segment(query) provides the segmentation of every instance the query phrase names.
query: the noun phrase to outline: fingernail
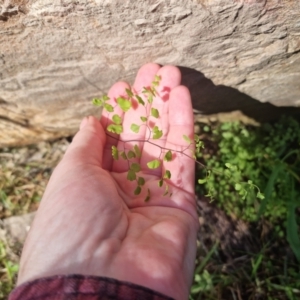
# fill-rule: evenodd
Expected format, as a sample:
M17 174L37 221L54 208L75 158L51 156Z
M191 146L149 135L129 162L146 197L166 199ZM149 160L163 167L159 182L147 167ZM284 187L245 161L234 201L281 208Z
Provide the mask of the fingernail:
M88 117L85 117L81 122L80 126L80 130L85 127L88 123Z

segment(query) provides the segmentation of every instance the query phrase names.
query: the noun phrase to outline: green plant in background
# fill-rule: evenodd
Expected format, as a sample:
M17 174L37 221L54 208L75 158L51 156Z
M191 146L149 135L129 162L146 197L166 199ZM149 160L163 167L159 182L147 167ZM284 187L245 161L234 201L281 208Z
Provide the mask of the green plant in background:
M264 124L259 127L250 127L238 122L232 122L220 124L214 127L203 126L204 131L210 132L212 141L219 146L215 153L203 152L199 156L206 162L208 169L213 170L206 179L198 189L213 197L218 205L230 216L250 222L256 222L261 218L269 223L282 238L285 234L284 229L285 225L287 239L300 263L300 241L298 231L299 217L297 213L300 206L300 189L299 185L300 177L300 126L299 122L291 117L282 117L280 121L273 124ZM256 185L262 189L264 196L256 192Z
M7 248L4 242L0 240L0 299L5 299L6 297L13 288L15 284L15 279L19 268L18 264L14 263L9 257L8 253L7 252Z
M233 261L224 264L220 258L220 246L216 242L207 253L202 257L197 259L193 284L190 293L189 300L198 300L203 299L207 300L240 299L267 299L274 300L280 299L297 300L300 296L300 281L299 266L288 262L286 258L276 257L269 252L270 248L268 244L262 247L258 253L243 253Z

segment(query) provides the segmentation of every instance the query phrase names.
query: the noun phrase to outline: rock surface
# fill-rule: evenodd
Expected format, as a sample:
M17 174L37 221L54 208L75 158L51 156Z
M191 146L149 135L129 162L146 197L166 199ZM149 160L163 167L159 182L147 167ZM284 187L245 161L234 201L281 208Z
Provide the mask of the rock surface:
M173 64L186 67L183 79L184 83L193 88L193 106L203 112L251 109L261 114L268 115L270 106L264 106L264 111L256 107L258 102L269 102L277 106L300 106L300 2L296 0L203 0L166 1L156 0L138 1L116 0L0 0L0 146L25 144L72 134L76 131L81 118L88 114L98 114L90 105L90 99L107 91L111 84L120 79L132 82L136 71L144 63L151 61L163 64Z

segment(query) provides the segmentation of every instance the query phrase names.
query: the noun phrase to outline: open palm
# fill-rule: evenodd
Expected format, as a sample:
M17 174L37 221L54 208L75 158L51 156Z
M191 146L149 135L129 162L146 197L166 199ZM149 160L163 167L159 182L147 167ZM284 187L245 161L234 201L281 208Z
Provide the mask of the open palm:
M140 123L140 116L145 114L144 106L133 108L123 116L124 131L117 139L106 135L104 129L110 122L110 114L103 113L101 123L91 116L82 122L80 130L74 138L63 159L54 171L47 187L23 250L19 275L18 284L32 279L59 274L83 274L109 277L142 285L177 299L187 299L192 279L196 247L196 235L198 224L194 198L194 160L179 152L184 150L188 144L182 138L183 134L191 136L193 132L193 114L188 90L180 84L180 71L171 65L160 68L157 64L147 64L140 69L132 89L139 93L143 87L149 86L155 75L160 75L162 79L157 90L159 95L154 100L152 105L159 111L160 118L152 121L163 130L163 137L155 141L160 147L142 140L148 140L149 128L144 125L137 135L130 130L131 123ZM136 144L143 150L138 162L142 168L139 174L146 182L140 195L134 196L135 183L127 180L128 162L125 160L112 160L111 145L123 149ZM160 168L150 170L146 164L160 155L162 147L177 151L171 162L163 162ZM130 86L126 83L118 82L110 89L109 94L111 105ZM158 182L167 168L173 174L168 182L170 194L164 197L164 187L159 187ZM151 193L150 201L144 202L148 189Z

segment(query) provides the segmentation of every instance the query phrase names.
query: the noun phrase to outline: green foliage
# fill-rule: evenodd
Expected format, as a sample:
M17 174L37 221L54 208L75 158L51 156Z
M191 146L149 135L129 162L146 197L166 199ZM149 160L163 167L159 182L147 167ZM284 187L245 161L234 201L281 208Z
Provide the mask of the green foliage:
M134 145L134 148L133 148L137 158L140 158L141 156L141 152L140 148L136 145Z
M119 158L119 152L116 146L112 146L112 156L114 160L118 160Z
M115 124L120 125L122 123L122 119L119 115L115 114L116 115L113 115L112 119Z
M144 106L145 104L145 103L141 97L137 95L135 95L135 96L138 101L138 103Z
M128 97L131 98L134 96L134 95L131 89L127 89L126 87L125 91Z
M96 98L92 99L92 102L94 106L104 106L109 99L110 101L110 98L106 95L105 95L100 98Z
M258 253L240 253L235 262L232 258L229 263L223 263L220 257L221 247L216 242L210 249L200 254L196 261L196 268L194 274L194 280L190 292L189 300L208 299L208 300L237 299L283 299L294 300L299 299L300 293L300 281L299 266L296 265L286 257L282 259L274 258L270 251L278 250L277 246L272 247L264 245Z
M132 105L131 101L122 97L118 97L117 100L117 102L120 108L125 112L126 112L130 109Z
M127 178L129 181L133 181L136 180L136 172L135 171L130 169L127 174Z
M127 157L129 159L131 159L136 157L136 155L134 151L130 150L129 152L128 150Z
M141 192L141 187L138 185L135 190L134 193L134 195L139 195Z
M121 134L123 131L123 127L124 126L115 124L111 124L107 127L107 131L108 131L112 133Z
M113 112L114 110L113 106L109 104L105 103L104 106L105 109L109 112Z
M148 187L147 191L147 195L144 201L147 202L149 201L151 196L150 194L150 190Z
M183 135L183 139L189 144L192 144L192 140L186 135Z
M148 168L151 169L155 169L159 167L161 163L160 160L156 159L153 160L147 163Z
M131 127L130 127L133 132L138 133L140 128L140 126L136 124L131 124Z
M204 183L206 190L211 192L218 202L219 205L229 214L248 221L256 221L258 216L260 215L272 222L276 222L285 218L287 211L287 205L291 200L291 195L290 191L293 190L299 197L299 189L294 188L290 189L291 183L299 180L298 176L300 164L299 158L300 154L298 148L300 140L300 126L298 122L291 118L283 118L278 122L273 125L267 124L260 127L248 127L238 122L224 123L212 129L212 138L214 142L218 143L219 147L215 155L208 153L200 154L206 162L208 168L215 170L210 175L209 179ZM265 187L264 193L261 193L256 186Z
M168 150L165 155L164 158L165 161L170 162L172 159L172 154L171 150Z
M141 168L140 164L138 163L133 163L130 165L130 169L135 172L140 172Z
M166 170L164 175L164 179L170 179L171 177L171 172L168 170Z
M153 139L159 139L161 138L163 134L162 130L158 130L160 129L156 126L154 126L153 131Z
M163 135L163 131L159 129L157 125L153 125L153 121L149 124L148 122L150 115L156 119L160 117L159 110L153 107L152 108L153 99L159 94L156 90L162 77L156 75L150 87L144 87L142 91L143 98L139 95L134 93L132 89L125 89L126 97L121 96L116 98L117 105L122 109L125 114L133 107L136 107L136 99L138 104L144 106L145 114L140 116L141 124L132 123L130 126L131 131L138 134L141 126L145 126L149 133L147 140L141 139L140 141L144 143L148 142L156 146L161 149L161 154L157 157L147 163L148 170L160 168L162 160L169 162L172 160L173 156L171 149L163 148L150 140L151 136L154 141L160 139ZM128 162L127 180L132 181L136 181L137 185L134 191L134 195L140 195L142 192L142 188L145 184L145 179L142 177L137 175L141 170L140 163L131 161L141 158L142 153L138 145L135 145L129 149L125 146L128 141L124 141L123 145L123 149L119 150L116 146L112 146L112 156L114 160L118 160L120 157ZM119 137L109 135L109 133L121 134L123 131L123 118L115 113L112 117L113 123L106 127L107 133L110 137L122 141ZM95 106L103 106L108 113L112 113L114 109L113 105L106 103L111 99L107 96L103 96L102 98L96 98L92 101ZM171 174L170 170L166 170L162 178L158 180L158 184L161 188L164 184L164 180L171 179ZM150 191L148 188L145 201L150 201ZM164 195L169 195L169 187L166 183ZM164 156L162 157L164 151L166 151ZM184 151L176 151L182 153ZM147 103L143 100L145 99Z
M139 186L143 186L145 183L145 179L143 177L139 177L138 180L138 184Z
M213 172L208 176L202 171L201 179L197 182L203 184L198 188L204 190L207 194L213 197L218 205L229 215L251 222L255 222L260 218L268 222L277 232L279 236L283 236L285 228L290 245L300 262L300 242L298 230L300 221L297 211L300 207L300 189L299 185L300 163L300 123L291 117L284 117L279 121L273 124L264 124L259 127L249 127L237 122L224 123L210 129L212 134L212 141L218 144L218 148L215 153L205 152L199 155ZM263 191L259 191L258 185Z
M17 273L19 268L18 264L17 264L11 260L8 254L7 247L3 241L0 241L0 299L6 299L6 297L14 287Z
M121 157L125 160L127 160L128 159L125 151L121 151L120 154Z
M152 107L151 110L151 116L156 117L154 118L159 118L159 111L156 109Z

